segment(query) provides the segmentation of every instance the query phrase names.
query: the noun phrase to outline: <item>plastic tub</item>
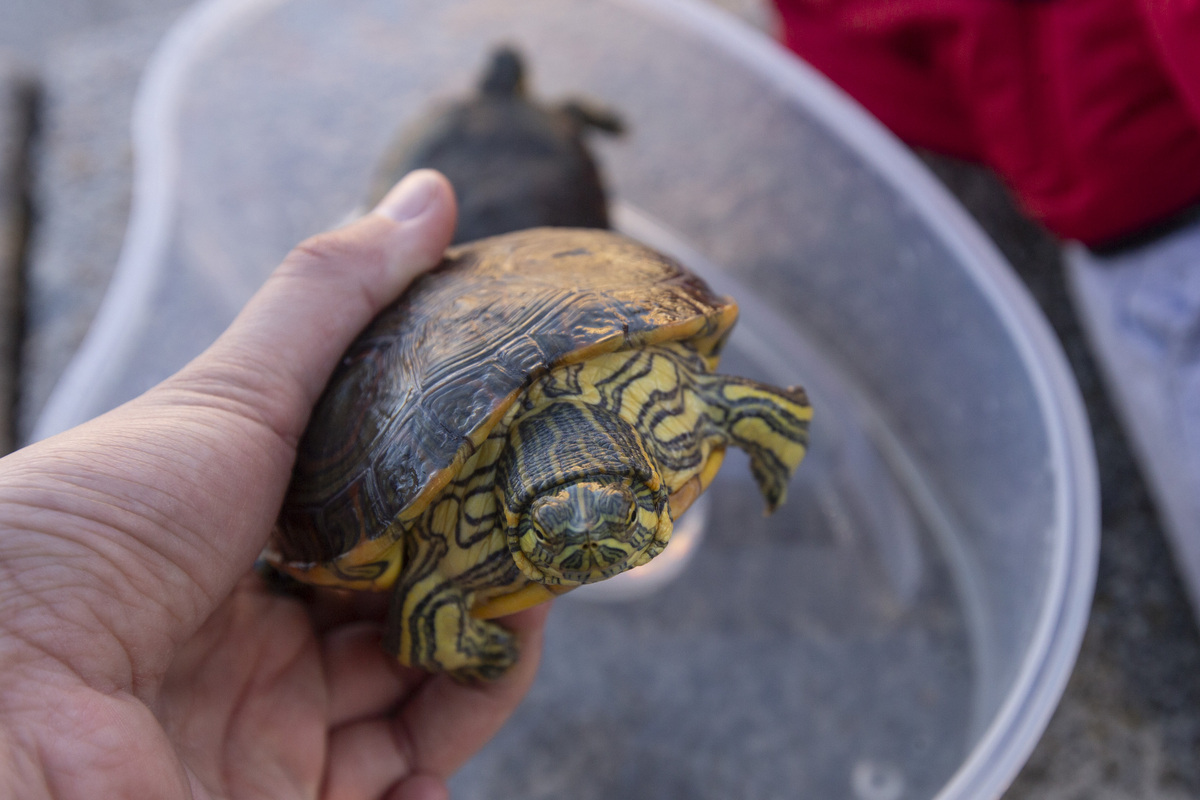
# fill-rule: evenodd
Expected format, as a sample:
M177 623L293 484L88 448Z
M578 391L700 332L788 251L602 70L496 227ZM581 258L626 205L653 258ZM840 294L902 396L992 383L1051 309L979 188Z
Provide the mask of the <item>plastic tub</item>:
M340 220L361 198L374 163L393 134L436 100L466 91L495 42L514 42L529 55L533 87L544 98L584 93L621 110L632 131L624 140L599 143L623 229L680 256L740 302L744 311L723 368L809 388L816 408L812 448L779 515L764 520L744 463L732 458L711 491L706 536L652 589L600 602L585 593L560 600L550 622L545 665L532 694L508 727L454 779L456 797L844 797L865 800L997 798L1028 755L1060 696L1084 630L1097 556L1098 505L1094 460L1078 393L1047 326L995 250L909 153L834 88L765 38L707 7L672 0L570 3L553 0L217 0L197 6L167 37L146 78L136 113L137 180L133 216L120 266L94 328L40 421L42 436L95 415L161 380L212 340L293 243Z

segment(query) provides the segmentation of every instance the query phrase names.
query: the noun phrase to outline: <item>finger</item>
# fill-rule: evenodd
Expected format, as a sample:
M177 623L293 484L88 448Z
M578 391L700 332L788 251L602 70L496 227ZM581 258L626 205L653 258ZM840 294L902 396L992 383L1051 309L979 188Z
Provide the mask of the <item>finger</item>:
M445 781L435 776L412 773L411 753L404 750L393 740L391 723L386 719L355 723L334 733L329 744L329 765L321 793L322 800L364 800L386 796L387 800L446 800L449 795Z
M516 634L522 651L517 663L502 679L486 685L472 686L457 684L445 675L430 676L409 695L395 718L362 720L342 726L331 734L327 776L323 797L327 800L380 797L392 787L391 797L431 797L452 773L494 735L524 697L536 673L541 649L541 635L549 603L503 619L503 623Z
M468 759L491 739L518 706L534 680L540 660L544 625L551 603L546 603L499 620L516 634L520 648L520 657L511 670L498 680L488 684L466 685L456 683L444 675L435 676L422 685L402 707L396 721L395 739L407 742L412 755L412 771L447 779Z
M355 723L339 729L329 737L328 763L322 796L323 800L362 800L379 797L399 780L408 776L412 770L411 753L397 744L392 735L392 722L388 719L375 719Z
M386 800L449 800L449 791L445 781L434 776L421 774L417 774L403 780L387 794Z
M427 673L402 666L382 648L382 628L376 623L358 623L335 629L326 636L322 646L322 659L325 671L329 704L329 727L336 728L365 718L383 716L402 699L429 677Z
M319 634L323 634L334 629L351 623L368 621L382 624L388 615L391 603L391 593L348 590L328 587L306 587L305 600L314 629Z

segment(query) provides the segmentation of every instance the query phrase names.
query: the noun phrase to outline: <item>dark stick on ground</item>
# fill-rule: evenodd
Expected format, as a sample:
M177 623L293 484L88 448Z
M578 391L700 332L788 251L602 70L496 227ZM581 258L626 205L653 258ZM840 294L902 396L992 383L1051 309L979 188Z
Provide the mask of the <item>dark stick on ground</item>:
M13 449L16 438L14 411L17 395L21 326L22 270L29 226L29 148L34 129L35 79L15 60L0 52L0 456Z

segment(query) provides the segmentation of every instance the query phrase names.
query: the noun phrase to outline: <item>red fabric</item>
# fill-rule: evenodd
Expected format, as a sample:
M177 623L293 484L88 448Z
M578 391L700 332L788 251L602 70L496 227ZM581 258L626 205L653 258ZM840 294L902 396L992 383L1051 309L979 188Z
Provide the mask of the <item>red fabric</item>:
M775 0L784 25L784 43L849 92L897 134L910 143L986 163L1002 176L1029 213L1061 236L1095 244L1131 234L1200 200L1200 0Z

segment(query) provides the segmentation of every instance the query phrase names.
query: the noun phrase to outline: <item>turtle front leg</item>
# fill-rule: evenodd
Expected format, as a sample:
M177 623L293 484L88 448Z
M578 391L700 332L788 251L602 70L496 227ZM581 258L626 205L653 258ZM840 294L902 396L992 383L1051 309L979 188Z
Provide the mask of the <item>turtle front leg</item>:
M805 392L800 386L783 389L743 378L712 374L701 377L696 387L707 404L706 415L712 425L719 429L731 444L749 454L751 471L767 503L767 513L773 512L785 499L787 481L805 455L812 410Z
M497 679L515 663L518 653L515 635L496 623L473 618L469 613L467 597L461 589L435 572L411 581L403 574L395 587L384 637L384 647L404 664L433 672L447 672L457 681L469 683Z

